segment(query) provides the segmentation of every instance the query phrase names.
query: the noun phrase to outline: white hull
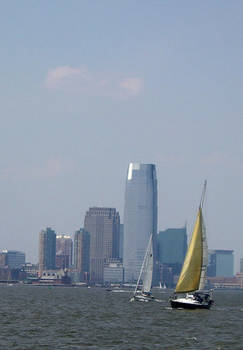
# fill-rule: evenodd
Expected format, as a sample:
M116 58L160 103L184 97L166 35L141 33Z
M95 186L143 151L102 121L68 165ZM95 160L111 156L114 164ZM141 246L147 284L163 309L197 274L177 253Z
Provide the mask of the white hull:
M130 301L134 301L145 302L153 301L154 299L155 298L151 295L152 296L141 294L136 294L138 295L134 295L131 299Z

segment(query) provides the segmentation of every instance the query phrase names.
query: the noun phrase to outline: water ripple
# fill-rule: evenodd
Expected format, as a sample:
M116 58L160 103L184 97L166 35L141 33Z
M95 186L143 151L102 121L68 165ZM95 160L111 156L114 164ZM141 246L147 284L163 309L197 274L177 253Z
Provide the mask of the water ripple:
M94 349L141 350L152 349L169 350L194 349L210 350L214 349L219 350L229 349L242 350L243 339L242 330L243 291L221 291L215 293L216 305L210 310L172 310L168 304L169 294L165 293L155 295L159 302L143 303L129 303L132 293L126 292L111 293L99 288L52 288L16 285L10 288L0 286L1 297L0 302L1 317L0 322L0 349L27 350L63 350Z

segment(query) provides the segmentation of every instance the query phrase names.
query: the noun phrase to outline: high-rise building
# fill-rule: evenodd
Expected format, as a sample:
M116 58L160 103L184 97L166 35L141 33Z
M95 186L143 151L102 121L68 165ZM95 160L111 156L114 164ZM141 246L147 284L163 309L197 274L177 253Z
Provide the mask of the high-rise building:
M123 260L123 254L124 238L124 224L120 224L120 231L119 246L119 258L122 262Z
M5 253L1 252L0 253L0 268L3 267L7 266L7 255Z
M113 208L94 207L89 209L89 210L86 214L84 222L84 229L90 233L90 280L95 283L99 283L103 284L104 280L104 263L110 259L119 259L119 240L120 218L119 213Z
M54 269L55 269L56 265L56 235L55 231L48 227L46 230L42 230L39 235L39 274L42 275L43 270Z
M90 260L90 236L89 232L88 232L83 229L81 229L75 232L74 241L74 267L77 272L79 276L77 280L86 282L89 280Z
M160 281L168 287L173 287L173 280L174 276L179 275L182 267L187 249L187 233L186 226L182 228L170 228L159 232L158 237L158 248L160 268Z
M153 234L154 250L154 257L157 261L156 252L157 254L157 186L156 169L154 164L150 164L130 163L128 169L126 181L124 217L124 244L123 261L125 272L125 282L135 282L138 278L140 269L144 258L150 235ZM156 276L156 270L154 270L154 276Z
M56 238L56 267L59 268L66 268L71 267L72 263L73 241L70 235L57 235Z
M208 264L207 275L210 277L233 277L234 275L234 259L233 250L209 250L209 259Z
M243 273L243 258L241 258L240 261L240 273Z
M187 232L186 227L182 228L170 228L159 232L158 239L159 256L159 260L161 264L180 264L182 267L187 249Z
M11 269L17 269L22 268L25 264L25 253L18 251L13 250L9 250L5 249L6 250L2 250L0 260L2 265L8 266Z

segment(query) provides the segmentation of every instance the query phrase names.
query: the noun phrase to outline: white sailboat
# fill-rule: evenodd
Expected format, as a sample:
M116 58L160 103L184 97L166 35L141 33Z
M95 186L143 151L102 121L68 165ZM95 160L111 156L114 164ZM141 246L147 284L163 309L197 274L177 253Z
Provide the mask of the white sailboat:
M163 290L167 289L165 282L162 287L162 284L160 280L159 284L159 288L158 286L159 290Z
M138 301L147 302L153 300L154 298L152 295L151 291L153 272L153 246L152 235L151 233L149 240L148 246L145 255L141 268L139 276L134 293L133 297L132 297L131 301ZM143 277L143 282L142 287L140 290L139 288L142 277Z
M206 188L206 182L205 180L202 196L200 203L196 221L190 242L184 262L176 287L174 296L170 298L170 303L173 308L202 309L209 309L213 303L212 296L212 291L204 291L204 286L205 286L208 255L208 249L207 245L206 232L204 224L202 211Z

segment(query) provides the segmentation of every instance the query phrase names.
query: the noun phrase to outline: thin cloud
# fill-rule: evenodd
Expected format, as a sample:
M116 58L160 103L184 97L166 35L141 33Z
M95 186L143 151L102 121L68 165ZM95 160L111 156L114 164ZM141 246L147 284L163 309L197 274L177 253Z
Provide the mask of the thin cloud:
M85 67L72 67L68 65L60 66L48 71L45 81L45 87L51 90L73 91L80 93L96 96L111 96L115 97L137 96L142 92L143 86L143 80L138 77L128 77L122 78L114 74L106 74L98 72L91 72Z
M204 165L213 166L221 166L226 168L224 169L229 169L233 170L242 171L243 169L243 163L242 159L240 155L234 154L230 154L226 152L224 152L216 151L201 159L201 163Z
M45 80L46 86L47 88L54 89L63 87L63 86L71 81L73 81L77 78L80 78L82 72L80 68L74 68L67 65L65 66L60 66L54 69L50 70L47 74L46 81Z
M41 164L25 165L26 166L20 165L15 167L2 169L0 172L0 178L5 179L14 178L18 178L18 180L29 180L38 179L55 178L61 175L72 172L75 165L69 160L58 158L49 158L45 162Z
M141 92L142 88L142 79L138 78L125 78L127 79L123 79L120 84L121 88L125 89L128 93L128 94L133 95L137 95Z

